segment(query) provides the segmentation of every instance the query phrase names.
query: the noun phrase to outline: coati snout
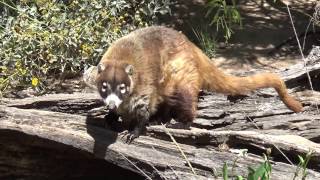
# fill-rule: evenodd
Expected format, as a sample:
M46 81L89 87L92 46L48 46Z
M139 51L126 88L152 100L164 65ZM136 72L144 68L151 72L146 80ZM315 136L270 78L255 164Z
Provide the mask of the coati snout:
M98 73L96 82L97 84L98 91L105 103L108 107L109 110L116 111L116 110L123 101L124 100L129 97L132 91L133 85L130 75L131 77L133 70L133 66L128 64L123 64L111 65L107 63L100 63L98 66Z

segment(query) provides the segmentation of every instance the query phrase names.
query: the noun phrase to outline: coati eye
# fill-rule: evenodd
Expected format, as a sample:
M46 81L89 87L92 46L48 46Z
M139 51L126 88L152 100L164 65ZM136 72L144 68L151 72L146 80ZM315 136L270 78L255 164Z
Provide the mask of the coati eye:
M109 84L107 82L103 82L102 85L101 91L104 92L108 91L106 90L109 89L111 88Z
M123 95L126 91L126 87L125 84L121 84L119 90L120 88L120 91Z

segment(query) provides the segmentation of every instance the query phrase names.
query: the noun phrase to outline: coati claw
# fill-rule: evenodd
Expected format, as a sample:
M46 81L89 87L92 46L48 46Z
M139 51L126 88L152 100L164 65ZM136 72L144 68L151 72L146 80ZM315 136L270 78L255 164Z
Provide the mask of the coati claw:
M119 136L122 136L119 138L125 142L125 143L129 144L135 139L140 136L139 135L139 134L134 131L130 131L126 130L120 133L119 132Z
M127 136L127 138L126 143L129 144L135 139L138 137L139 137L139 135L133 132L130 132Z
M118 136L119 136L121 140L127 135L129 134L129 131L127 130L125 130L123 131L119 133L118 132Z

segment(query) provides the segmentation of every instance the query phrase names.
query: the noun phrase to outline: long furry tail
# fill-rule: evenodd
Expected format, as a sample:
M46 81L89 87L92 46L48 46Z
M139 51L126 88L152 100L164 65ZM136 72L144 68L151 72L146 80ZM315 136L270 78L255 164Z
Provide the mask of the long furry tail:
M202 79L202 88L209 91L219 92L220 93L234 95L242 95L254 90L263 88L267 88L271 87L275 89L279 95L281 99L287 107L295 112L301 112L303 108L302 104L288 94L286 86L284 82L276 74L268 73L259 74L251 76L243 77L239 77L227 75L218 69L212 64L211 64L206 56L202 55L201 61L202 67L201 66L202 72L200 72Z

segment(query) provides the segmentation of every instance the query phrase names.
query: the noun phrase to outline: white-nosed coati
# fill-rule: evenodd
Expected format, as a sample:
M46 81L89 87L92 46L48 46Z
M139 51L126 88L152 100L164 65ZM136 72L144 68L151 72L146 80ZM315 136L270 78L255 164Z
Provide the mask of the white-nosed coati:
M136 30L114 42L103 56L98 66L98 73L96 81L98 90L108 107L115 110L122 118L134 123L134 129L129 133L127 137L129 141L139 136L149 119L156 116L162 120L169 120L172 118L189 126L196 116L198 96L200 89L231 95L245 94L253 90L261 88L273 87L278 93L281 99L287 107L295 112L302 112L302 105L287 93L286 87L284 83L277 75L270 73L259 74L246 77L237 77L225 74L214 66L203 52L191 42L181 33L169 28L157 26Z

